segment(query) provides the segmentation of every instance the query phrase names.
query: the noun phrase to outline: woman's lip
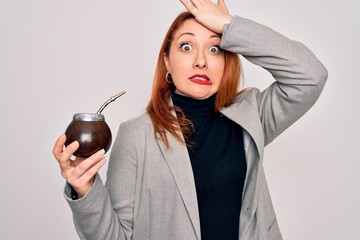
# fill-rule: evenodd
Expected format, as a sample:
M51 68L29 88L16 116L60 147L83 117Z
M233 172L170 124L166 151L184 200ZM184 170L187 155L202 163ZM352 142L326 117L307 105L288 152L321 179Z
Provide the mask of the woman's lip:
M207 81L201 80L195 78L193 79L188 79L192 82L200 85L212 85L212 82L211 81Z
M197 80L210 81L209 77L207 75L203 74L196 74L192 76L188 79L192 80L196 80L197 78Z
M211 82L209 77L207 75L203 74L196 74L192 76L188 79L194 83L202 85L212 85L212 82Z

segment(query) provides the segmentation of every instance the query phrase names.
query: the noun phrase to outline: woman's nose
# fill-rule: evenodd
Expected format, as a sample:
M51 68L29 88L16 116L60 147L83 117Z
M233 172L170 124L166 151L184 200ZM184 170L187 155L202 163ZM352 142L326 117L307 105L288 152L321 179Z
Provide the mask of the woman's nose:
M202 69L207 68L207 63L204 53L197 53L197 54L194 61L193 65L193 69L194 68Z

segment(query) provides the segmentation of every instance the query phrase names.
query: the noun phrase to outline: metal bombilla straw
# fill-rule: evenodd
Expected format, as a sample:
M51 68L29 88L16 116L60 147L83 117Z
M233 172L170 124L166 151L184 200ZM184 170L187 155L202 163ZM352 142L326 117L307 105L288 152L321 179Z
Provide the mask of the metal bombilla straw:
M101 106L97 112L97 114L101 114L101 113L104 109L109 103L114 101L118 98L126 93L126 91L123 91L113 96L109 99Z

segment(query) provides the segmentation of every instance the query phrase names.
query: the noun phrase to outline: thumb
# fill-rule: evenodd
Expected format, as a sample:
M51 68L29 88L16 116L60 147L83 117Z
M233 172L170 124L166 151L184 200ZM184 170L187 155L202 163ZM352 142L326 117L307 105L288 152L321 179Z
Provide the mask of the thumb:
M218 0L218 1L217 5L223 10L226 12L228 12L227 5L226 7L225 0Z

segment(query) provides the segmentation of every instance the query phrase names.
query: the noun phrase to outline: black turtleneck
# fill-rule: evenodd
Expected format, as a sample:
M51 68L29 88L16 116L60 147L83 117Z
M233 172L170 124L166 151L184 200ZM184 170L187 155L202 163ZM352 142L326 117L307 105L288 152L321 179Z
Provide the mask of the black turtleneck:
M220 113L214 113L215 95L205 100L198 100L180 95L174 93L172 97L173 104L181 109L184 113L187 119L191 120L194 125L195 133L188 139L194 144L188 150L193 170L197 194L200 220L201 230L201 238L204 240L237 240L239 229L239 219L244 181L246 176L246 164L243 141L243 128Z

